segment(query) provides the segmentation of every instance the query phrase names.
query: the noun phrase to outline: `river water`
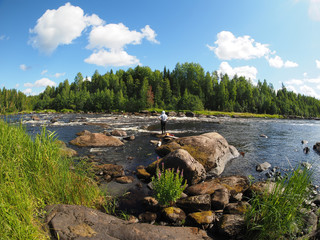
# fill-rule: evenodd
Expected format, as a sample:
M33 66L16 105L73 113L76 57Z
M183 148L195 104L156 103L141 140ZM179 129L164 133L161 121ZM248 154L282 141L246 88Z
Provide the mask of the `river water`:
M320 155L312 149L313 145L320 140L320 121L312 120L297 120L241 118L218 117L210 117L170 117L167 126L167 131L178 137L196 135L208 132L217 132L226 138L229 143L245 154L228 162L222 175L238 174L243 175L251 175L259 180L265 178L265 172L259 173L255 171L256 165L267 161L273 166L282 169L288 169L302 162L311 163L314 173L313 184L320 185ZM124 146L98 149L86 148L80 148L69 145L83 155L100 152L98 155L102 163L113 163L123 165L129 174L139 165L147 165L156 160L155 146L149 141L158 139L153 135L160 132L160 126L157 116L97 114L38 114L39 120L32 120L32 115L26 115L10 116L10 121L21 121L26 127L28 133L33 136L41 131L44 124L47 130L54 131L59 139L67 143L76 137L76 133L86 129L92 132L112 131L114 129L125 130L129 135L133 134L136 140L126 142ZM311 149L308 154L303 153L303 148L307 146ZM308 144L302 144L301 140L307 140ZM268 136L261 138L261 134Z

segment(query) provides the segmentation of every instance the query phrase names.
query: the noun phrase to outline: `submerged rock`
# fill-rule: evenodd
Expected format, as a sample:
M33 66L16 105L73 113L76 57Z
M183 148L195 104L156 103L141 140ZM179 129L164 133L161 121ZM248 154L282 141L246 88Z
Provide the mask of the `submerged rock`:
M256 171L261 172L266 170L270 168L271 166L271 164L267 162L263 162L265 163L262 163L256 166Z
M73 140L70 141L70 144L82 147L111 147L121 146L125 144L122 142L117 138L111 136L107 136L101 133L89 133L91 134L86 134L78 137Z
M220 175L223 171L227 162L231 159L239 156L239 153L236 148L228 144L225 138L219 134L215 132L210 132L212 133L207 133L197 136L184 137L176 139L174 139L168 143L162 145L156 149L157 154L162 157L178 149L183 149L189 152L192 157L203 165L207 172L213 175Z
M140 223L131 223L103 213L99 211L82 206L66 205L52 205L46 207L47 216L46 217L46 223L50 231L54 238L80 240L88 239L93 240L115 239L122 240L147 239L166 239L189 240L210 239L205 231L199 229L194 227L180 227L158 226Z

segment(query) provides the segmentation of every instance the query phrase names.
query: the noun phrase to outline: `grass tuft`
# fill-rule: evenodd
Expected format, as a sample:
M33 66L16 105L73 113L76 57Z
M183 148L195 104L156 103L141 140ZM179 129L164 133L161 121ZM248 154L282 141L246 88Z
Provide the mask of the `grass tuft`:
M59 146L55 140L55 134L42 130L41 134L37 135L33 141L22 126L13 126L3 121L0 121L0 224L0 233L1 239L48 239L47 235L43 232L39 218L43 214L42 210L45 205L62 203L67 204L79 204L93 207L100 196L100 192L98 188L91 179L87 177L83 164L75 164L71 158L64 158L60 155ZM72 165L74 170L69 170Z
M294 239L301 228L303 224L302 215L300 210L304 207L304 202L309 194L310 189L312 172L305 168L297 167L287 178L277 181L272 193L255 194L250 201L251 207L246 213L247 239Z

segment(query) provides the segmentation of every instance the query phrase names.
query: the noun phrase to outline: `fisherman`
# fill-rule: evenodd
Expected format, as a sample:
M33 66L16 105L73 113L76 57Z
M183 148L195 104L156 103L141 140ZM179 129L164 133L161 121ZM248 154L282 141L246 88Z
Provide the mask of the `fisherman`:
M168 119L168 117L165 113L165 111L162 111L162 113L159 118L161 122L161 129L163 135L166 131L166 123Z

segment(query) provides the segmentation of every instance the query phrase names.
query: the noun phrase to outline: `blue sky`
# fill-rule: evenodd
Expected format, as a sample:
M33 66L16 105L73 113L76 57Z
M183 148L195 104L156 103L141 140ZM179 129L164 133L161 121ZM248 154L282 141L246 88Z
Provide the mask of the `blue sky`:
M198 63L207 71L212 72L216 70L227 74L231 77L235 74L244 75L255 83L259 80L274 84L275 89L281 88L282 82L290 90L320 99L320 0L229 0L225 1L215 0L164 0L160 1L140 0L72 0L68 1L56 0L0 0L0 86L10 89L15 88L28 94L37 94L44 90L47 85L55 86L67 79L72 83L78 71L90 79L96 69L101 74L111 70L134 68L138 65L148 66L153 70L174 69L176 63L193 62Z

